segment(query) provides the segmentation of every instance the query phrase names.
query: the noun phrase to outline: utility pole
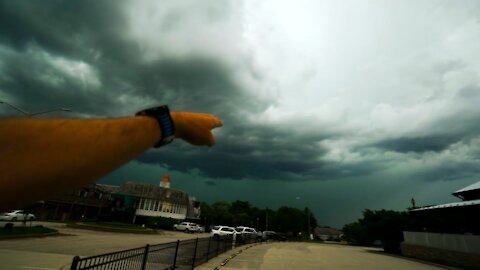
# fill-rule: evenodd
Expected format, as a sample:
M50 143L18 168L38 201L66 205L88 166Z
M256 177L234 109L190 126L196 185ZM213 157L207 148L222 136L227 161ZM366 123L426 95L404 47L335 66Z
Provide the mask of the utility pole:
M308 234L311 241L312 239L311 227L310 218L310 211L308 207L306 208L307 210L307 216L308 230Z
M311 240L313 240L313 236L311 232L311 228L310 215L311 215L310 210L308 206L308 200L303 200L305 204L305 208L307 216L308 230L308 238ZM294 199L298 200L302 200L302 197L298 196Z
M266 216L265 227L265 231L268 231L268 208L266 208Z
M56 111L72 112L72 110L67 108L56 108L42 111L36 112L30 112L8 102L0 100L0 104L5 104L27 116L27 117L31 117L36 115L43 114Z

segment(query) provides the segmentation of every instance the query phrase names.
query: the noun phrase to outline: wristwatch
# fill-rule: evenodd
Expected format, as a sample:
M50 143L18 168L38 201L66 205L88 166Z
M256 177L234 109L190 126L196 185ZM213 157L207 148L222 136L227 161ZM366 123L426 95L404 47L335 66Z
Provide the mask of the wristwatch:
M161 105L163 106L155 107L151 108L140 111L135 114L137 116L148 116L156 119L159 124L161 131L161 140L153 147L157 148L167 144L171 143L175 137L175 132L174 125L169 109L167 105Z

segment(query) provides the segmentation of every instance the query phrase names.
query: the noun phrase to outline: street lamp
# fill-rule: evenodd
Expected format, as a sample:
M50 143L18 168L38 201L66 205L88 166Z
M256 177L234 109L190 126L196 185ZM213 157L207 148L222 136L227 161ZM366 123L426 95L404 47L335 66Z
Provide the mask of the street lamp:
M72 110L67 108L59 108L51 109L43 111L35 112L30 112L20 108L21 107L16 106L5 101L0 100L0 104L5 104L16 110L29 117L31 117L35 115L43 114L56 111L72 112Z

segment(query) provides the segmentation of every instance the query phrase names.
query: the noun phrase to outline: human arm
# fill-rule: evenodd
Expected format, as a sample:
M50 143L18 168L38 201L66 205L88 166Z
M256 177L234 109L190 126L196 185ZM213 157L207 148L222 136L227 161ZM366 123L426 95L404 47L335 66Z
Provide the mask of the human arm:
M162 134L157 122L154 118L142 116L111 119L54 119L32 118L6 118L0 119L0 208L5 209L16 207L25 202L33 202L64 191L74 190L94 181L133 159L157 143ZM172 112L171 116L175 126L175 136L196 145L213 145L215 141L210 129L223 125L221 121L211 115L185 112Z

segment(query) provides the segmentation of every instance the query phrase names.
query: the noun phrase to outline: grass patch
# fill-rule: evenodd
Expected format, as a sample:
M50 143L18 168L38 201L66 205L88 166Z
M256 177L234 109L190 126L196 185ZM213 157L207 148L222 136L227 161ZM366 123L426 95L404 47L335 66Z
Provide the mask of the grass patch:
M83 222L81 223L68 223L67 226L73 228L85 229L102 231L113 232L129 233L152 234L156 234L158 231L151 229L140 226L140 225L116 222Z
M53 235L59 234L57 230L41 226L12 226L14 227L9 230L4 229L0 229L0 239L20 238L23 237L37 237Z

